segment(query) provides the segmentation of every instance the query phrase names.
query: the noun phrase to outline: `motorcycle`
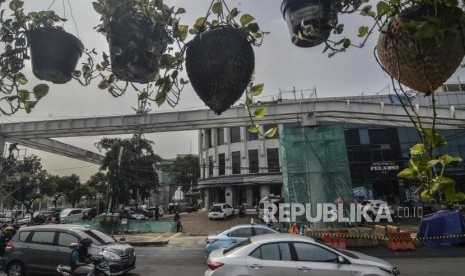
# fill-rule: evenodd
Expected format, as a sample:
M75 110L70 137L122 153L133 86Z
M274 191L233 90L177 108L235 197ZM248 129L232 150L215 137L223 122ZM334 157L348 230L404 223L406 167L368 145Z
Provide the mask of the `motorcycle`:
M92 255L90 264L94 265L93 266L93 270L91 274L93 276L111 276L110 271L110 269L106 260L103 256L99 255L95 256L93 256ZM73 274L70 266L64 265L58 265L56 271L57 269L57 276L76 276L74 272Z

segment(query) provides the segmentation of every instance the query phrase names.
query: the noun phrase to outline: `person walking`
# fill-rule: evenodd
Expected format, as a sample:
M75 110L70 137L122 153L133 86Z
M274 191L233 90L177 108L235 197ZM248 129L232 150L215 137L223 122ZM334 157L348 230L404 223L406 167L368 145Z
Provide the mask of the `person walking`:
M159 217L159 207L160 206L156 205L155 210L155 220L158 221Z

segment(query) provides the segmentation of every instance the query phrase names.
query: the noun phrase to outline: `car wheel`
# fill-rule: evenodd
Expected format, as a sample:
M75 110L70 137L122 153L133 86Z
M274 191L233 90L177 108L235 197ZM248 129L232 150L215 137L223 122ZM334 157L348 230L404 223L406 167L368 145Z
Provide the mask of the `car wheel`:
M22 263L18 262L12 262L8 267L6 271L6 274L9 276L24 276L25 274L24 270L24 266Z

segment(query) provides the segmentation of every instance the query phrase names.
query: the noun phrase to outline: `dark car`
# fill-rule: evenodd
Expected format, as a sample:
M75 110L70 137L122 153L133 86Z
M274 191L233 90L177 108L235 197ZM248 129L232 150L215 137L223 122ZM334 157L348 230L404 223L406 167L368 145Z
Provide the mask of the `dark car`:
M60 264L70 265L70 262L72 249L69 247L73 243L78 243L79 240L85 237L92 239L92 244L89 252L93 255L101 255L105 257L108 263L112 275L121 275L135 268L136 256L134 249L131 245L117 242L113 238L98 230L88 227L73 225L45 225L25 227L21 227L15 235L7 245L5 254L2 260L1 268L9 275L22 276L28 274L42 273L49 274L56 274L56 267Z

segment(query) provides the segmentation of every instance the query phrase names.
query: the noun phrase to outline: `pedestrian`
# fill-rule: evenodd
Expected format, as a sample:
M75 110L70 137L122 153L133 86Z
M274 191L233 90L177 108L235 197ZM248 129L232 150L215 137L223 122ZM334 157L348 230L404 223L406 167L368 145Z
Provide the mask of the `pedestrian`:
M266 220L266 226L270 228L272 228L273 224L273 221L270 214L268 212Z
M159 217L159 207L160 206L156 205L155 210L155 220L158 221Z

